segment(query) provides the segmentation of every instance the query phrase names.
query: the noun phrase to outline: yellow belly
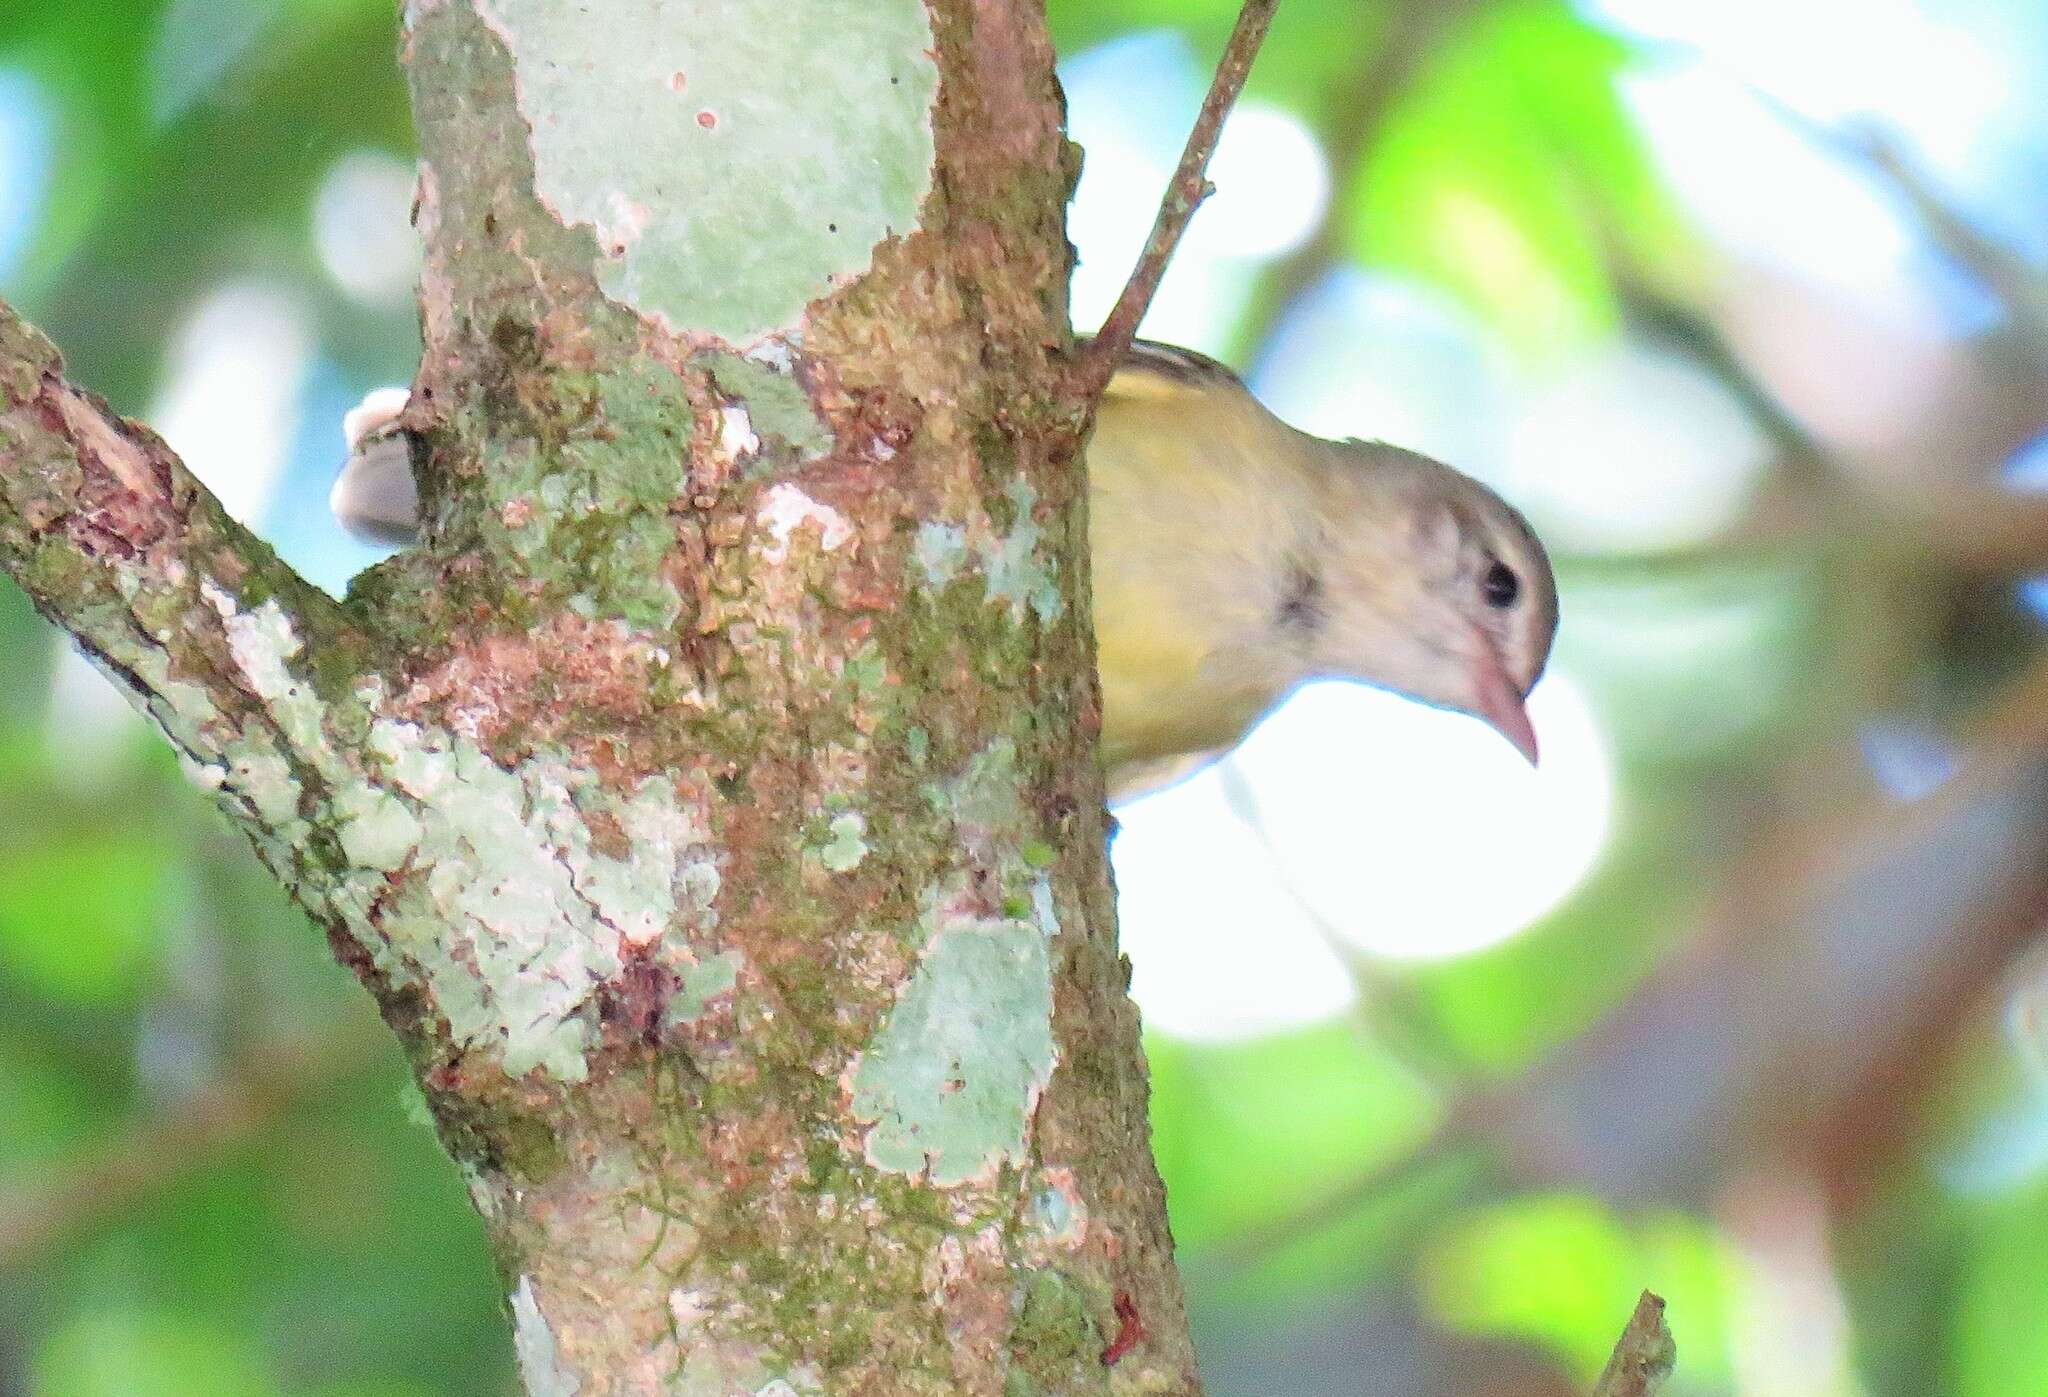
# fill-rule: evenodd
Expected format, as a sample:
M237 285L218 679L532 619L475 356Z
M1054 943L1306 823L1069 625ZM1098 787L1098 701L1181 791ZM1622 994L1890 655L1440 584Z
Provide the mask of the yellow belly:
M1183 396L1106 399L1089 450L1091 571L1103 709L1102 756L1110 768L1230 747L1298 676L1275 661L1270 574L1297 525L1301 502L1284 463L1253 455L1255 424Z

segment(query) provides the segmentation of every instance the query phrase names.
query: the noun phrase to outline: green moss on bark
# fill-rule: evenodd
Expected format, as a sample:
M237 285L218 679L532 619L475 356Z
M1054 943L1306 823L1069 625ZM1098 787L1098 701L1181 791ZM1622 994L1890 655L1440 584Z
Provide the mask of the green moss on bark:
M1043 1270L1033 1273L1020 1284L1015 1319L1009 1335L1010 1370L1006 1380L1005 1397L1060 1394L1073 1397L1108 1391L1107 1372L1100 1358L1105 1344L1080 1287L1059 1270Z

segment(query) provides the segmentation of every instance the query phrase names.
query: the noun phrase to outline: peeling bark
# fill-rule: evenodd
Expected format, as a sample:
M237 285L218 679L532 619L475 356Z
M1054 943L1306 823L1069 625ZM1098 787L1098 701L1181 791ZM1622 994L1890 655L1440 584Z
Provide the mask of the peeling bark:
M1040 14L1010 0L678 7L619 0L598 28L546 0L411 0L402 41L420 137L424 356L408 417L426 522L424 545L367 573L339 606L303 584L230 520L155 438L64 383L48 343L0 309L0 560L151 715L368 987L402 1040L498 1254L522 1372L531 1394L1021 1394L1198 1392L1145 1119L1145 1079L1108 884L1075 409L1067 382L1065 201L1075 172Z

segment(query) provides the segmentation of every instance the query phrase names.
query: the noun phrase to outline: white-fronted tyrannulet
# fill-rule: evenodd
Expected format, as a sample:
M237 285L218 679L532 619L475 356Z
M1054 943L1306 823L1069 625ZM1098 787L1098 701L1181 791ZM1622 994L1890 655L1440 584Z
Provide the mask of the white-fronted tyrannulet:
M1554 577L1542 546L1521 516L1485 486L1432 459L1382 443L1326 440L1297 431L1268 412L1230 371L1198 354L1140 342L1105 392L1087 451L1094 611L1103 702L1102 753L1113 798L1126 798L1165 783L1225 751L1297 684L1321 676L1360 680L1487 721L1533 763L1538 745L1523 702L1547 662L1558 616ZM407 542L416 532L417 501L406 442L392 431L406 395L385 389L350 414L345 426L351 456L332 490L333 511L354 533L385 542Z

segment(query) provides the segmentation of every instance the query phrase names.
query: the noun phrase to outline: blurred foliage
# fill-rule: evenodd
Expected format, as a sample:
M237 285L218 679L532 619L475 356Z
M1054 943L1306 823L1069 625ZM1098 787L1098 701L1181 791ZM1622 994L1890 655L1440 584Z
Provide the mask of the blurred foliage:
M1614 832L1588 881L1525 935L1476 954L1412 966L1344 954L1361 996L1350 1017L1236 1042L1151 1041L1154 1135L1206 1354L1223 1374L1274 1348L1343 1357L1261 1370L1260 1392L1432 1394L1438 1357L1533 1362L1564 1385L1588 1379L1643 1285L1670 1298L1683 1393L1804 1394L1761 1360L1788 1319L1757 1299L1795 1281L1846 1315L1840 1393L1997 1395L2048 1390L2048 1186L2035 1160L1963 1187L1942 1161L1995 1118L2040 1133L2041 1104L1991 1023L2015 937L1975 950L2009 908L1958 918L1922 949L1967 936L1974 979L1904 953L1911 897L1868 899L1847 951L1786 909L1812 871L1880 862L1901 842L1858 741L1867 714L1906 714L1954 745L2038 643L2005 578L1961 575L1934 534L1905 535L1865 510L1876 484L1827 475L1853 450L1918 459L1926 440L1830 437L1780 400L1884 325L1827 326L1828 296L1798 297L1713 248L1653 157L1625 88L1647 45L1546 0L1290 0L1249 90L1308 122L1335 167L1327 225L1304 247L1268 262L1232 343L1261 345L1288 302L1340 264L1418 283L1461 306L1525 387L1588 346L1646 339L1680 354L1752 411L1780 454L1744 515L1695 548L1560 556L1568 619L1558 660L1585 686L1617 765ZM150 737L55 681L57 649L16 591L0 592L0 1392L49 1397L439 1397L511 1390L497 1285L458 1172L401 1105L404 1067L360 994ZM307 321L315 358L269 532L289 549L324 493L339 404L370 384L408 379L417 339L409 311L350 295L325 270L313 233L316 193L345 154L410 152L392 0L29 0L0 8L0 74L26 77L39 109L0 113L46 146L47 181L0 191L0 260L11 216L25 236L0 288L64 345L76 375L139 415L164 391L172 344L202 298L228 281L277 288ZM1062 53L1162 25L1214 54L1236 15L1236 0L1050 0ZM1832 1210L1824 1248L1769 1276L1774 1236L1727 1207L1747 1177L1793 1169ZM1953 396L1928 422L1995 421L1983 381L2040 411L2040 379L1948 349L1922 377ZM1789 369L1761 349L1756 306L1776 307L1806 356ZM1845 1012L1818 991L1862 968L1889 976ZM2006 726L2002 760L2039 757L2040 729ZM1896 1105L1905 1119L1852 1130L1871 1101ZM1474 846L1515 837L1474 810ZM1905 1058L1858 1056L1895 1030ZM197 1102L237 1107L197 1130ZM1930 1006L1918 983L1963 987Z
M1372 1167L1415 1146L1439 1113L1424 1085L1384 1055L1361 1051L1357 1036L1344 1025L1329 1025L1226 1049L1158 1041L1151 1051L1155 1155L1171 1185L1179 1243L1195 1249L1227 1241L1239 1230L1284 1219L1313 1202L1345 1171ZM1275 1155L1285 1152L1287 1169L1275 1170Z
M1466 298L1526 352L1555 352L1559 343L1613 333L1622 315L1609 275L1609 237L1623 237L1657 264L1684 246L1673 214L1620 107L1613 81L1628 53L1625 45L1548 2L1483 7L1422 74L1412 97L1388 122L1348 183L1351 242L1361 259L1437 281Z
M372 0L112 0L101 5L22 3L0 15L0 54L36 79L53 110L58 160L30 252L11 277L10 296L66 349L77 375L125 407L140 407L159 368L160 337L110 332L115 325L172 327L202 288L253 269L293 278L308 292L323 288L308 242L308 203L317 181L338 155L363 145L403 152L410 148L410 123L395 55L393 7ZM346 310L330 295L327 307L348 331Z
M1569 1196L1532 1195L1449 1218L1433 1238L1422 1259L1422 1290L1434 1315L1449 1328L1511 1334L1538 1341L1567 1354L1584 1383L1600 1373L1613 1348L1613 1313L1630 1308L1646 1287L1662 1296L1682 1322L1673 1331L1688 1356L1685 1384L1704 1391L1726 1381L1727 1311L1731 1264L1713 1231L1689 1216L1666 1212L1626 1223L1593 1199Z

